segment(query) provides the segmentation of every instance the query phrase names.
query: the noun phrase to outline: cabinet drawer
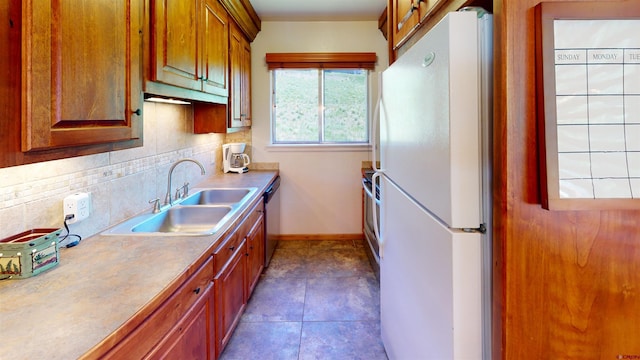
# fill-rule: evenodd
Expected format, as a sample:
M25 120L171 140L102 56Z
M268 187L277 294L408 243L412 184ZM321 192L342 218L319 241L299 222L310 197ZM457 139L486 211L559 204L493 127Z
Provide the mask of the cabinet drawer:
M263 200L260 200L252 209L248 215L247 216L243 224L245 227L245 234L246 234L250 231L253 226L263 214L264 212L264 204Z
M232 257L235 252L239 249L242 242L244 240L245 234L242 230L242 224L234 233L226 238L223 242L215 251L213 256L214 260L213 269L213 273L217 275L222 270Z
M239 247L241 243L245 238L253 226L263 213L264 209L264 205L261 199L249 212L233 232L233 234L229 235L217 249L215 250L213 255L214 259L214 274L218 274L225 266L234 253Z
M159 343L172 328L187 312L198 299L205 294L209 286L212 286L213 274L212 258L210 257L200 268L142 323L122 341L115 346L105 357L114 359L125 358L133 358L142 359L155 346Z

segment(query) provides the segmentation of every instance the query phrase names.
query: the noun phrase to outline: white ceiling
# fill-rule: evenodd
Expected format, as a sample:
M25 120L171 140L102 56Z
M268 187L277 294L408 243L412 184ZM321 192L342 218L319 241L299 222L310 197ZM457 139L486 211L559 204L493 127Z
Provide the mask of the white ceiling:
M365 20L377 20L386 6L388 0L250 0L250 2L262 21L342 21Z

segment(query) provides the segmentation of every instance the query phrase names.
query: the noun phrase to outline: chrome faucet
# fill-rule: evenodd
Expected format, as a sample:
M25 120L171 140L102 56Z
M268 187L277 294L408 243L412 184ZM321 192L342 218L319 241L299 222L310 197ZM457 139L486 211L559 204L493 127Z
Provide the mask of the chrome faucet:
M204 175L205 173L205 169L203 165L199 162L198 161L193 159L185 158L186 159L181 159L175 162L170 168L168 173L168 177L167 192L165 197L164 206L169 205L169 206L173 205L173 201L171 195L171 186L172 174L174 170L177 165L183 162L192 162L199 166L201 170L201 174Z

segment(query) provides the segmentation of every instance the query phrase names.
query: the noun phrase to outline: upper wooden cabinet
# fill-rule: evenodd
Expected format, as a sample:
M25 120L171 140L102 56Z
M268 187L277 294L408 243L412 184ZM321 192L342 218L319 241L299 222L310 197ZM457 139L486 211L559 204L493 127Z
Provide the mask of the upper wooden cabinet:
M249 0L219 0L220 2L225 8L230 16L244 33L250 42L254 40L261 29L261 21L251 4Z
M48 0L23 0L22 5L22 47L21 116L22 120L21 137L21 151L28 152L86 145L137 140L129 143L128 147L141 145L142 130L141 55L142 6L140 0L77 0L72 2ZM60 157L71 156L66 152ZM106 152L112 148L101 148Z
M493 0L390 0L386 11L389 30L387 34L389 43L389 60L391 64L423 36L449 12L457 11L466 7L481 8L489 12L493 11ZM385 19L381 17L379 24L380 27L384 26Z
M393 35L393 49L397 48L407 41L415 32L430 16L439 6L452 1L440 0L391 0L393 8L391 12L391 32Z
M228 33L229 29L228 16L225 10L217 0L196 0L186 1L150 0L150 28L149 81L145 86L145 91L160 95L212 102L225 103L228 96ZM162 86L162 84L183 88L188 91Z
M235 21L230 20L228 36L229 86L229 97L225 103L228 107L215 106L201 103L194 104L194 133L228 133L251 127L251 51L250 42L246 34Z
M251 51L250 44L243 33L237 25L232 24L230 34L230 69L231 85L230 112L228 128L251 127Z
M205 0L204 5L204 19L205 29L203 43L203 68L204 72L203 87L203 91L220 95L225 94L228 96L228 57L227 55L229 46L228 39L229 24L228 17L225 10L217 0Z
M385 39L388 40L388 11L386 7L381 14L378 20L378 28L382 33Z
M420 17L419 16L419 7L415 5L417 0L392 0L392 4L394 8L392 23L393 40L394 47L398 46L410 33L415 26L419 24Z

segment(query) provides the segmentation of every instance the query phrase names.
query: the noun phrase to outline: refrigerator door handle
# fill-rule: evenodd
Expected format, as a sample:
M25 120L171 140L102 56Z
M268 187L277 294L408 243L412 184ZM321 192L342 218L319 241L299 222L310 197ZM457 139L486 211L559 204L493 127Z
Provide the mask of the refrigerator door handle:
M382 120L381 114L384 109L384 104L382 94L382 72L378 72L378 97L374 111L373 119L371 128L372 132L371 138L374 139L378 131L378 126ZM376 205L381 205L382 201L382 192L380 195L380 199L372 195L372 197L376 200L371 202L375 238L377 239L379 251L379 257L381 260L384 256L384 240L382 237L378 222L374 220L378 218L378 209ZM372 176L372 194L379 177L384 174L384 169L378 167L377 150L380 146L379 142L377 145L372 147L372 168L375 172Z
M374 146L372 146L372 169L376 172L383 172L384 170L378 168L377 163L378 162L377 155L377 151L380 147L380 144L375 141L375 137L377 133L378 128L378 124L380 120L381 108L384 106L382 96L382 72L378 72L378 97L374 111L372 122L370 138L373 142Z

